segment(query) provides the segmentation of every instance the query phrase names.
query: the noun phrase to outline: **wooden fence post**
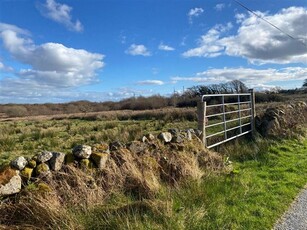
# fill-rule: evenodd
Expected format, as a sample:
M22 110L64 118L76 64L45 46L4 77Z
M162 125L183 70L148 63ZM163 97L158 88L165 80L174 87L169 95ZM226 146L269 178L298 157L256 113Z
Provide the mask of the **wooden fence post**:
M206 131L205 133L206 120L205 115L206 117L206 102L203 102L202 100L200 101L199 101L197 105L198 121L198 128L201 132L201 140L203 143L205 147L206 145Z

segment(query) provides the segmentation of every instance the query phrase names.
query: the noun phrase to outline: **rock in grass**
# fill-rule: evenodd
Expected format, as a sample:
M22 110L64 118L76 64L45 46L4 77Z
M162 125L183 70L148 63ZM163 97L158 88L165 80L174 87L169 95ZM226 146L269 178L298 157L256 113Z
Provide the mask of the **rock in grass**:
M78 145L73 148L72 153L73 153L75 157L83 159L88 159L90 156L92 152L91 146L85 145Z
M27 161L25 158L26 157L21 156L19 158L18 156L15 160L11 161L11 166L15 168L16 169L20 170L24 169L28 162Z
M128 149L132 152L138 154L145 151L148 147L148 145L146 143L138 141L132 141L129 145Z
M80 165L81 169L93 169L94 167L93 163L89 160L91 159L83 159L81 160L80 161Z
M75 160L73 153L69 153L65 155L65 162L64 160L65 164L72 164L76 161Z
M43 163L39 164L35 169L35 172L37 176L44 175L46 175L50 173L50 169L48 165L49 164Z
M175 128L172 128L167 131L173 135L175 135L179 134L180 130L179 132L179 129Z
M45 193L51 192L52 191L51 187L47 184L43 182L39 183L37 186L39 191Z
M172 134L169 132L163 132L159 134L158 137L160 140L165 142L166 143L167 143L171 142L172 138Z
M100 170L104 169L106 165L106 163L110 157L110 153L106 152L105 153L93 152L90 158L97 166Z
M37 155L37 162L40 163L44 163L48 161L52 158L53 155L52 152L46 151L44 151L40 153Z
M155 136L152 134L150 133L146 135L146 138L150 141L151 141L155 140Z
M103 153L110 153L110 149L108 144L106 143L101 143L99 144L95 144L93 147L93 151L91 152L95 152L98 153L96 152Z
M188 129L187 131L186 129L186 134L187 136L186 137L189 141L192 140L192 134L195 134L195 131L192 129Z
M176 143L180 143L184 142L184 141L181 135L178 134L178 135L172 137L172 138L171 142Z
M52 156L53 155L49 162L50 169L54 171L57 171L61 169L63 165L65 158L65 154L60 152L52 152Z
M36 167L37 164L35 159L32 159L28 161L27 167L32 168L32 169Z
M19 171L11 168L9 167L7 167L0 171L0 197L14 194L20 192L22 183L22 180L19 174Z
M27 167L24 168L20 173L21 176L24 181L29 181L31 178L33 172L33 168L27 166Z

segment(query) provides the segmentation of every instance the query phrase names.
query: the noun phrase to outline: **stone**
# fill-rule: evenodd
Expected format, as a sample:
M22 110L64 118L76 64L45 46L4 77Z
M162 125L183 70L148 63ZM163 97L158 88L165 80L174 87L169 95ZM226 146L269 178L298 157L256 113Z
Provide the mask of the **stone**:
M144 143L149 142L149 141L146 136L143 136L141 139L142 142Z
M62 167L65 160L65 154L60 152L52 152L52 156L53 155L49 162L50 169L54 171L59 171Z
M167 143L171 142L172 138L172 134L169 132L163 132L158 135L158 139L159 139L164 142Z
M186 131L186 136L187 134L186 138L190 141L192 140L192 134L196 134L195 133L193 129L189 129L187 130Z
M183 138L179 135L175 135L177 136L173 136L171 142L174 143L180 143L184 142Z
M35 168L37 164L36 161L37 160L32 159L28 161L27 167L34 168Z
M146 135L146 138L150 141L151 141L155 140L155 136L152 134L150 133Z
M73 153L69 153L65 155L65 164L72 164L76 161L75 160Z
M25 157L21 156L19 158L18 156L15 160L11 161L11 166L19 170L20 170L24 169L28 162L27 161Z
M40 163L44 163L48 161L52 158L53 155L52 152L46 151L44 151L38 154L37 155L37 162Z
M22 180L19 174L19 171L11 168L9 167L7 167L0 171L0 197L2 196L6 196L18 193L19 192L20 192L22 184Z
M93 165L93 163L88 159L81 159L80 161L80 165L81 169L90 169L94 168ZM92 154L91 155L92 157Z
M106 153L97 152L93 152L90 158L96 165L100 170L104 169L106 165L106 163L110 157L110 153L104 152Z
M132 152L137 154L145 151L147 148L148 147L146 143L138 141L132 141L129 146L128 149Z
M33 171L33 168L26 166L20 173L21 176L24 181L29 181L31 179Z
M97 154L97 152L102 153L110 153L110 149L108 144L106 143L102 143L98 144L95 144L93 147L92 152L96 152Z
M88 159L90 156L92 152L91 146L85 145L78 145L73 148L72 153L73 153L75 157L83 159Z
M180 132L179 129L175 128L171 128L173 129L170 129L167 131L173 135L176 135Z
M40 182L40 184L39 182L37 186L38 190L39 191L45 193L52 192L52 191L51 187L47 184L43 182Z
M50 169L48 165L49 164L43 163L39 164L35 169L35 172L37 176L43 175L43 176L48 174L50 173Z

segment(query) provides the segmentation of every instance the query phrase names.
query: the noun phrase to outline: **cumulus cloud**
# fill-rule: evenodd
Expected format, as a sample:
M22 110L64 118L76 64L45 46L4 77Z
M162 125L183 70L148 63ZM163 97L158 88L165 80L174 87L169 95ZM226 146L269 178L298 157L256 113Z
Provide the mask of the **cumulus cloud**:
M145 81L140 81L136 83L139 85L163 85L164 83L163 81L159 80L143 80Z
M189 23L193 24L191 23L193 23L193 18L198 17L204 12L203 8L196 8L198 7L191 9L190 10L188 13L188 15Z
M21 93L25 96L34 94L38 95L47 92L58 92L66 88L70 88L87 84L96 80L96 72L104 66L103 55L96 53L91 53L85 50L70 48L58 43L46 43L41 45L37 45L27 36L25 36L25 33L19 34L20 30L16 30L14 26L2 28L0 24L0 39L2 39L4 47L12 57L19 62L30 67L26 69L15 70L15 77L5 77L1 79L0 89L1 95L7 94L9 95ZM4 64L2 62L2 68L5 68Z
M102 60L104 56L100 54L87 52L86 50L69 48L61 44L55 43L46 43L38 46L34 44L32 40L21 37L14 31L8 30L1 31L0 37L2 38L5 49L17 60L32 67L31 69L21 70L20 73L21 77L29 79L46 84L52 84L61 87L70 87L85 84L91 81L95 76L95 71L96 71L104 66Z
M178 76L171 78L172 81L190 81L198 83L209 83L207 84L218 83L234 80L239 80L251 86L256 86L260 84L266 84L270 82L279 81L302 80L306 79L307 73L307 68L299 67L290 67L279 69L269 68L271 69L260 69L244 68L231 68L215 69L211 69L201 72L197 73L193 76L186 77L182 77Z
M6 31L13 31L19 34L29 36L32 34L30 32L26 30L21 28L14 25L3 23L0 22L0 32L8 30Z
M290 7L270 16L268 13L256 12L260 16L288 33L296 37L296 39L292 39L275 28L274 28L253 14L250 14L246 16L238 14L236 15L237 23L239 23L239 27L235 35L222 37L221 32L213 28L201 37L200 41L197 47L189 50L182 54L186 57L200 56L207 57L214 57L223 54L242 57L247 59L251 62L256 64L273 63L285 64L288 63L307 63L307 50L306 45L307 37L305 25L307 20L307 9L302 7ZM203 39L209 37L209 40Z
M139 55L144 56L151 56L151 54L148 50L144 45L139 45L133 44L124 52L127 54L135 56Z
M161 43L158 48L159 50L168 51L174 51L175 49L173 47L166 45L162 43Z
M225 4L219 3L221 4L217 4L214 8L216 11L220 11L225 8Z
M38 4L37 7L40 12L43 16L63 25L67 28L72 31L81 32L83 31L83 26L79 20L73 21L72 19L71 12L73 8L65 4L60 4L53 0L46 0L46 4Z
M195 48L191 49L187 51L182 54L184 57L196 57L194 56L201 57L214 57L218 56L222 54L224 50L224 45L218 42L221 36L221 34L231 29L233 24L229 23L225 25L217 25L210 29L205 35L201 36L201 37L198 42L199 46Z

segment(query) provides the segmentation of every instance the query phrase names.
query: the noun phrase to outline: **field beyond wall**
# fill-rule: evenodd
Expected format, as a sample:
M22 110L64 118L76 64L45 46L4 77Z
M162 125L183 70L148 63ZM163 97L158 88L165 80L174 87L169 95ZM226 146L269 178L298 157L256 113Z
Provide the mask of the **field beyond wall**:
M307 183L307 121L306 109L301 111L298 117L283 117L293 122L283 122L290 127L283 127L279 133L265 137L258 134L252 138L247 136L220 146L210 151L204 151L211 156L217 156L216 164L222 163L223 167L215 167L213 159L211 167L201 168L203 176L199 179L181 180L175 183L170 183L166 180L161 179L158 191L146 197L139 191L110 190L103 188L99 194L100 200L98 201L91 197L92 190L86 186L74 191L73 189L65 194L52 185L43 188L34 181L26 185L22 193L0 201L0 213L9 213L9 215L0 215L0 229L180 229L271 229L274 224L287 209L298 193ZM3 117L0 123L0 165L6 164L19 155L30 157L44 150L70 153L72 148L79 144L111 143L115 141L126 143L141 139L145 135L150 133L156 136L161 132L171 129L185 130L197 127L196 108L176 108L171 107L152 110L134 111L128 110L65 114L16 118ZM83 178L96 178L95 175L81 170L68 169L56 175L58 179L71 178L81 184ZM288 99L283 102L257 104L257 115L262 116L267 108L290 105L292 101ZM197 146L189 146L182 154L190 156ZM82 193L86 193L87 200L82 200ZM167 146L163 150L165 155L169 151Z

